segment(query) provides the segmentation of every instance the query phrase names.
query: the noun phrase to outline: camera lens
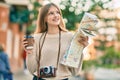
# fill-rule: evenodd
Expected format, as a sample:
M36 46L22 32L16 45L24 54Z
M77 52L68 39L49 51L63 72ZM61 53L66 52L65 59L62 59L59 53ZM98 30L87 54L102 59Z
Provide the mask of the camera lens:
M49 74L50 72L50 67L44 67L44 73Z
M47 72L48 70L48 68L46 66L44 69L44 72Z

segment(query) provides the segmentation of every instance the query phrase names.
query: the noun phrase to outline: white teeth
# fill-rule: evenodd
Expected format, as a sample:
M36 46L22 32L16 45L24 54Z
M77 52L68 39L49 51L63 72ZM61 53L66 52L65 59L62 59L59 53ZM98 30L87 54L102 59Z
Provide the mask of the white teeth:
M59 21L59 19L53 19L53 21Z

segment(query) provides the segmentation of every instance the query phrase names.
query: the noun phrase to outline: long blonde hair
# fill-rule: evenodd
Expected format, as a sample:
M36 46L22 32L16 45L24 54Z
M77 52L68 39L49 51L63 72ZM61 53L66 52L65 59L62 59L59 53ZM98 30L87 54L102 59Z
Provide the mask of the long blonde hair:
M50 7L52 6L56 7L59 11L61 16L61 20L59 25L58 25L62 31L67 31L67 30L62 17L62 13L58 6L53 3L50 3L46 5L41 8L38 15L37 24L36 28L35 33L40 33L48 31L47 30L47 22L46 24L45 19L49 10Z

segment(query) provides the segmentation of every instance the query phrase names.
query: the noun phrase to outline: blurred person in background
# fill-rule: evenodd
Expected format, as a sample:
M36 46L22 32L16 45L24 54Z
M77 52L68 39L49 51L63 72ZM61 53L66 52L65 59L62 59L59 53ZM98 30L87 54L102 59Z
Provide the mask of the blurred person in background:
M4 52L4 48L2 44L0 44L0 74L3 79L4 80L13 80L13 77L10 67L8 55ZM1 80L1 79L0 78L0 80Z
M69 80L69 76L70 78L73 74L75 76L79 74L79 72L78 74L79 69L77 69L62 65L61 63L60 65L60 59L62 58L69 46L73 37L73 33L72 33L67 30L63 21L62 15L61 11L57 5L53 3L48 3L40 9L38 16L37 25L36 30L34 36L34 45L33 49L26 49L27 45L28 47L28 43L27 39L24 38L23 41L23 46L25 50L27 53L27 67L30 72L34 75L33 80ZM88 37L86 37L80 36L79 43L79 44L84 46L85 48L88 44ZM55 72L55 77L54 75Z
M22 55L23 63L24 73L27 74L29 73L27 69L26 62L26 52L27 51L23 50Z

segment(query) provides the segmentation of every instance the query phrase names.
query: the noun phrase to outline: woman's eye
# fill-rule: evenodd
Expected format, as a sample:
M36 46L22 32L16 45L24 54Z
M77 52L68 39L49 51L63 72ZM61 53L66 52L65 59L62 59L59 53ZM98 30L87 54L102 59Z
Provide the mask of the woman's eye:
M54 12L49 12L48 15L60 14L60 12L58 11Z
M50 15L54 14L55 13L51 12L49 13L47 14Z
M58 14L61 14L59 13L61 12L57 11Z

